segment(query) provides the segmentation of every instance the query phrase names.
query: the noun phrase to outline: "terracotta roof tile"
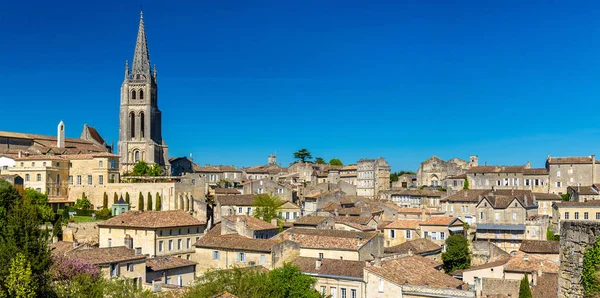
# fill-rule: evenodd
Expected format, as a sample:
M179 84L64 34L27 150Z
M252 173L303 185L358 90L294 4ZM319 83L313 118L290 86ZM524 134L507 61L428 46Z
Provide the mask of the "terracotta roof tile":
M278 227L262 220L251 216L243 215L239 215L235 216L224 216L223 218L235 223L238 219L246 222L248 228L249 228L256 231L265 230L269 230L278 229Z
M560 241L531 240L523 240L519 249L521 251L526 253L545 254L559 254L560 248Z
M518 252L517 255L510 258L509 259L504 268L505 271L520 272L532 272L542 270L545 272L558 273L559 269L559 265L550 261L539 258L535 256L526 254L522 252Z
M467 272L484 269L500 266L505 265L510 259L510 257L501 257L497 259L497 260L480 265L476 266L468 267L470 268L455 271L451 274L456 275L458 275L464 273L462 272Z
M475 167L471 167L468 171L468 173L523 173L523 172L525 168L524 166L479 166Z
M340 224L345 225L358 230L361 231L367 232L368 231L374 231L377 229L368 226L356 223L350 222L338 222L338 224Z
M237 195L241 194L237 189L229 188L216 188L215 190L215 194L230 194Z
M303 216L299 218L294 222L294 225L315 226L316 226L320 224L330 218L329 216Z
M364 225L368 224L372 219L372 217L364 216L335 216L335 221L338 222L349 223L347 222L354 223Z
M461 288L462 282L436 269L437 265L434 261L417 255L405 257L381 262L381 266L379 267L369 264L364 269L396 284L401 285L406 284L416 286L426 286L436 288Z
M195 218L187 212L182 210L172 210L170 211L128 211L103 222L98 224L99 227L130 227L149 228L153 229L158 228L179 227L190 226L198 226L205 225L206 223Z
M175 257L156 257L158 258L146 259L146 267L150 268L150 270L155 271L165 270L169 269L178 268L196 265L198 263L183 258Z
M87 263L97 265L120 262L138 260L143 260L147 258L143 255L135 255L135 250L128 248L124 246L120 246L116 247L95 248L76 250L66 253L66 256L70 258L75 258Z
M377 232L361 232L337 230L307 229L293 227L274 237L283 240L288 240L288 239L297 243L302 247L309 248L327 248L343 250L357 250L373 238L377 236Z
M547 158L547 163L552 164L591 164L593 160L591 156L586 156L582 157L551 157ZM596 160L597 165L600 161Z
M224 292L213 296L210 298L238 298L238 296L236 296L226 291Z
M216 201L222 206L252 206L252 205L254 201L254 195L250 194L246 194L248 195L234 195L220 196L216 198Z
M547 169L545 168L531 168L527 169L527 168L523 170L523 174L526 175L547 175L548 173Z
M455 217L443 216L437 216L435 217L431 217L421 222L420 225L426 225L443 226L447 226L449 225L456 220L456 222L462 224L460 220L459 219Z
M541 276L537 280L537 285L532 287L532 298L554 298L558 297L558 288L559 290L558 281L559 275L556 273L551 273L543 272Z
M317 258L299 257L294 260L293 264L298 265L303 273L317 274L322 275L330 275L350 277L359 278L363 278L365 263L364 261L354 261L334 259L322 259L320 269L316 269Z
M479 201L479 196L482 196L492 191L490 190L460 190L460 191L456 193L440 200L443 202L461 202L478 203Z
M419 228L421 221L422 220L409 220L401 219L393 222L384 227L386 228L384 229L412 229L414 230Z
M211 236L207 235L198 240L194 245L199 248L220 248L247 251L271 252L274 246L280 242L272 239L255 239L237 235L225 235Z
M442 252L441 251L441 246L427 239L421 238L416 240L408 241L403 243L395 246L384 248L384 251L386 254L389 253L407 254L411 249L414 254L420 254L438 251Z
M591 201L582 202L568 201L564 201L556 203L557 207L600 207L600 200L589 200Z

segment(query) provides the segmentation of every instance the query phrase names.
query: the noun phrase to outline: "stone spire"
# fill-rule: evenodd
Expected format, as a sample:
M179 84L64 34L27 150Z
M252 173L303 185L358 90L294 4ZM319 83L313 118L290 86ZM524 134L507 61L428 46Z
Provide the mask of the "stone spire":
M149 55L144 26L143 13L141 10L140 15L140 20L134 55L131 72L134 78L137 79L137 75L140 74L140 79L150 79L151 69Z

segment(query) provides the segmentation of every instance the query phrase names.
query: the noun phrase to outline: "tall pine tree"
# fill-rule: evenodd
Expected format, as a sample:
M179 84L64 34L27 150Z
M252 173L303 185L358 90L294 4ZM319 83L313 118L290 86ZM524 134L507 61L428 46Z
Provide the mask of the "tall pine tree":
M140 211L144 211L144 201L143 196L141 191L139 192L138 209Z
M153 210L152 197L150 192L148 192L147 199L147 209L148 211L152 211Z
M156 203L155 210L157 211L161 211L162 209L162 205L161 198L158 192L157 192L155 197L156 201Z

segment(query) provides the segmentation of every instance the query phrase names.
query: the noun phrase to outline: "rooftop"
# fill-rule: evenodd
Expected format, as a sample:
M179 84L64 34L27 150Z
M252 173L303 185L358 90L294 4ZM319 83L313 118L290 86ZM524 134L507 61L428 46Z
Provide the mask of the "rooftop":
M425 286L437 288L461 288L462 282L436 269L438 264L431 260L421 256L414 255L411 256L382 261L380 267L370 264L365 267L366 270L375 274L385 279L398 285L402 285Z
M74 258L79 259L83 262L91 264L98 265L121 262L146 259L145 255L135 255L135 250L128 248L124 246L120 246L116 247L95 248L76 250L67 253L66 256L70 258Z
M183 258L175 257L157 257L159 258L146 259L146 267L150 268L150 270L155 271L159 271L164 270L184 267L196 265L198 263Z
M357 250L379 234L376 232L362 232L352 231L334 230L312 229L304 229L295 227L285 231L274 237L283 240L288 240L288 239L297 243L302 247L307 248L320 248L346 250Z
M325 221L331 217L328 216L303 216L299 218L294 222L294 225L313 226L317 226Z
M231 235L207 235L198 240L194 245L199 248L220 248L236 250L247 251L272 252L272 247L281 242L271 239L257 239L249 238L239 235L233 234Z
M385 226L385 229L418 229L422 221L420 220L413 220L399 219Z
M519 249L521 251L526 253L545 254L559 254L560 250L560 241L531 240L523 240Z
M365 261L354 261L334 259L322 259L320 268L316 269L317 258L299 257L294 260L293 264L298 265L303 273L306 273L320 275L331 275L349 277L358 278L362 279L365 265Z
M222 206L252 206L252 205L254 201L254 195L252 194L248 194L246 195L230 195L220 196L216 198L216 201Z
M205 225L206 223L197 219L184 210L171 210L169 211L128 211L98 224L98 227L131 227L155 229L160 228L165 228L184 227Z
M238 215L236 216L224 216L223 218L227 220L235 223L239 220L241 221L245 221L247 227L251 229L256 231L265 230L269 230L278 229L278 227L270 223L260 219L251 216L245 215Z
M384 252L387 254L408 254L409 250L416 254L422 254L432 252L441 251L441 246L427 239L421 238L414 240L405 242L401 244L395 246L384 248Z

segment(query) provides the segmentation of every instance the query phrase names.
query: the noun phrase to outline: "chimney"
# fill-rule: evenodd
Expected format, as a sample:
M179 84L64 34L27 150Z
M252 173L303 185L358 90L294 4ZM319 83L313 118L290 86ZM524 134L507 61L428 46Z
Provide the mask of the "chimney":
M73 249L77 248L78 244L78 241L74 239L73 238L72 245Z
M528 254L525 254L523 258L524 261L527 262L529 261L529 257Z
M413 252L412 248L409 248L408 253L409 256L413 256Z
M22 151L19 151L18 154L18 158L22 158Z
M133 240L129 234L126 234L125 238L124 239L124 246L130 249L134 248L133 247Z
M316 270L320 270L320 269L322 265L322 261L320 258L316 260L315 268Z
M65 146L65 138L64 125L63 121L60 121L57 128L57 147L60 148L64 148Z
M271 218L271 224L275 226L278 226L278 222L277 218L273 218L272 220Z
M381 266L381 261L382 263L381 257L375 257L374 262L374 266L380 268Z
M362 244L362 240L363 240L362 236L358 236L357 239L357 245L360 247Z
M591 174L592 180L592 184L596 183L595 176L596 165L595 160L596 162L595 155L591 155L592 161L592 176Z
M294 231L292 231L294 230L290 231L289 235L289 239L290 241L294 241Z

